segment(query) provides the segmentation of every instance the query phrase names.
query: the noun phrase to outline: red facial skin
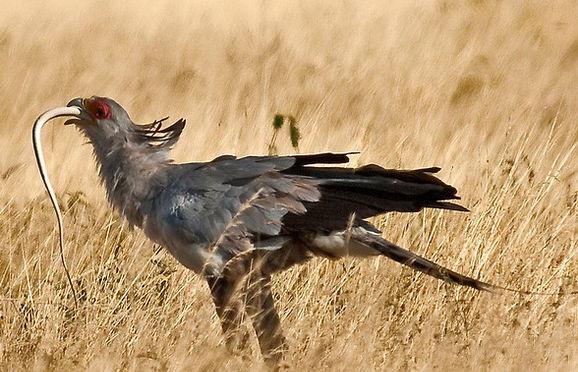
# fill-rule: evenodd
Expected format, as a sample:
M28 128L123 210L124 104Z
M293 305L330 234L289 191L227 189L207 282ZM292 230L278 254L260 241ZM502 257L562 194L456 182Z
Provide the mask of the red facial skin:
M105 119L109 119L111 115L110 107L104 100L97 98L90 98L84 100L84 106L87 111L95 118L99 120Z

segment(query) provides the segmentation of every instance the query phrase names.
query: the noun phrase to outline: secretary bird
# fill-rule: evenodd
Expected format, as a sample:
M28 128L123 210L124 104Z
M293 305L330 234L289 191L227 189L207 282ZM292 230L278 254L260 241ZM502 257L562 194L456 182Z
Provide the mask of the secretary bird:
M316 256L335 259L347 256L365 257L382 255L411 268L444 281L483 290L490 290L496 287L450 270L383 239L380 231L365 219L392 211L417 212L425 208L434 208L464 211L468 209L447 200L459 199L456 189L433 176L440 168L427 168L412 170L391 170L372 164L353 169L334 165L348 162L350 153L330 153L284 156L251 156L240 158L226 154L208 162L173 164L168 152L178 140L185 125L184 119L162 129L164 119L145 125L136 125L117 102L107 97L74 98L57 116L74 116L64 124L74 124L92 143L101 179L106 188L108 200L132 226L141 228L150 239L164 247L183 265L204 277L208 284L221 324L227 346L234 350L246 346L247 334L241 326L245 312L251 320L265 361L270 365L277 365L286 347L271 291L271 274L305 262Z

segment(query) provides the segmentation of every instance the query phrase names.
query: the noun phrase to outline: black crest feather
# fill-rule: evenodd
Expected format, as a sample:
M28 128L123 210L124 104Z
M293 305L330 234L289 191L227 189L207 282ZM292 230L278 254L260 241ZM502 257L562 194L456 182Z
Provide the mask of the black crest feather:
M168 127L162 128L163 123L169 118L165 117L149 124L137 125L137 127L134 131L138 140L147 144L154 149L167 149L172 147L178 140L186 124L186 119L180 119L176 122Z

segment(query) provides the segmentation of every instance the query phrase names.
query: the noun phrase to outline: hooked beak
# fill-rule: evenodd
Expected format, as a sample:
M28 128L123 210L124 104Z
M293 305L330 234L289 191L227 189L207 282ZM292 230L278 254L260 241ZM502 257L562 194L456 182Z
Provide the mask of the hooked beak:
M63 125L79 124L91 122L91 116L87 113L85 103L86 99L82 98L76 98L68 102L67 107L77 108L79 110L79 114L76 115L72 118L67 120Z

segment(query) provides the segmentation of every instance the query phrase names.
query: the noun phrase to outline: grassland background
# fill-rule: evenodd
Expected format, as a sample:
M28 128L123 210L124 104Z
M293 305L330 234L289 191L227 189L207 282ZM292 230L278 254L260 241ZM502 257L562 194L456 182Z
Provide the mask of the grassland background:
M188 126L174 152L176 161L206 160L223 153L265 154L275 112L296 115L303 134L299 152L362 150L352 165L374 162L390 167L442 166L442 178L458 187L470 214L427 211L413 215L390 214L378 221L388 238L459 271L500 285L561 294L550 296L480 293L443 284L382 258L373 260L315 261L275 277L274 289L290 348L286 363L290 369L373 370L396 369L429 370L578 370L578 299L561 293L578 287L577 239L578 165L578 3L574 1L307 1L285 2L245 1L2 1L0 28L0 370L206 370L262 368L257 349L236 357L226 353L206 285L163 251L157 252L140 231L131 231L106 204L89 148L73 128L53 124L44 136L50 173L64 205L68 261L81 299L80 309L75 310L58 258L53 213L36 172L30 141L32 121L44 110L66 104L73 96L108 95L124 105L138 123L166 116L188 118ZM281 154L294 151L284 137L278 143Z

